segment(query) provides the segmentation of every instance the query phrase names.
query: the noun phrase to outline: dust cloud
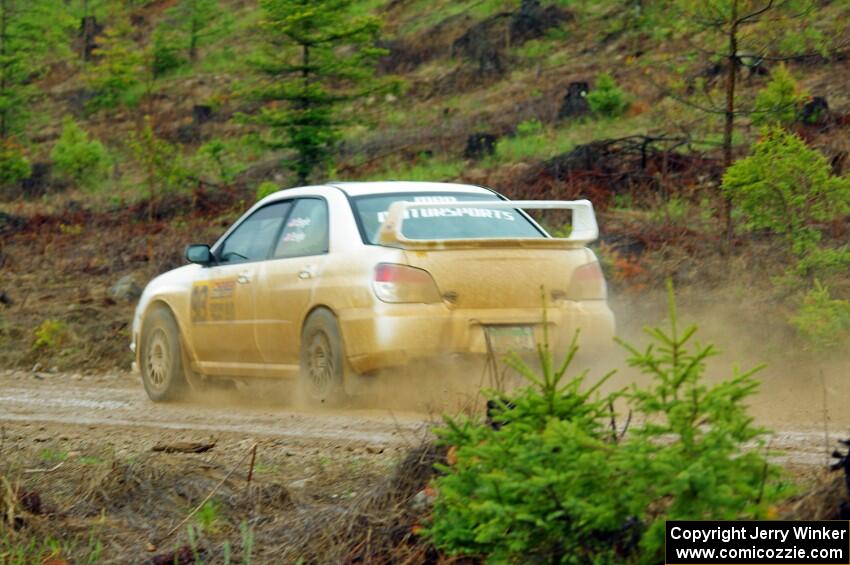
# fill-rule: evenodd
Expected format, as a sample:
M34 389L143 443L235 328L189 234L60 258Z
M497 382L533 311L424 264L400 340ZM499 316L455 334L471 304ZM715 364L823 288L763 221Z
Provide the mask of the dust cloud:
M699 329L693 339L700 344L714 344L720 354L708 360L706 375L710 383L732 377L734 366L744 370L763 364L767 366L755 375L761 383L759 391L750 401L751 413L759 424L778 431L786 430L823 432L825 423L832 434L850 432L850 411L845 409L845 399L850 399L850 355L838 353L830 357L820 357L804 350L803 343L785 323L781 312L765 310L766 302L750 303L737 290L680 292L678 303L680 329L696 323ZM222 408L285 408L305 413L330 413L360 417L388 417L410 420L438 421L442 415L481 414L485 401L481 388L502 388L508 390L525 384L524 379L500 362L498 374L505 382L495 382L484 358L445 355L436 359L357 378L350 387L352 394L342 403L317 405L300 395L296 382L267 379L237 385L223 384L192 398L192 402ZM661 290L634 296L612 297L611 304L617 319L619 337L642 351L650 341L641 328L646 326L667 327L667 295ZM581 351L568 377L587 369L589 385L613 369L617 372L602 389L610 392L636 383L647 384L649 378L628 367L626 349L613 343L608 350L593 353Z
M677 292L677 306L680 329L696 324L699 329L692 339L699 344L713 344L719 353L707 360L706 376L709 383L731 378L735 366L744 371L760 365L766 366L755 375L762 384L750 401L750 410L757 423L776 430L823 431L825 422L831 432L850 433L850 412L845 407L850 394L850 352L836 352L830 355L818 355L805 349L805 344L787 324L785 311L777 304L735 287L708 291L693 289L686 292ZM630 297L620 297L611 302L618 321L618 335L642 351L650 341L641 328L648 326L669 327L665 291L644 294L639 301ZM618 373L609 384L614 387L643 382L648 378L627 367L625 350L618 346L616 365Z

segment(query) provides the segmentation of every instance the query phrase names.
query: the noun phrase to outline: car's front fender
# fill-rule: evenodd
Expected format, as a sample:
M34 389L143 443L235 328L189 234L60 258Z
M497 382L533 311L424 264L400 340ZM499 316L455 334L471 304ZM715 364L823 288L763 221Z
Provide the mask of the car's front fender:
M135 362L139 363L140 341L145 317L150 310L158 304L168 307L174 316L181 334L185 338L189 320L191 288L201 266L192 264L175 269L158 276L149 282L143 292L135 311L132 324L132 334L130 348L134 352ZM191 348L190 340L184 339L184 345L189 348L187 352L193 360L195 356Z

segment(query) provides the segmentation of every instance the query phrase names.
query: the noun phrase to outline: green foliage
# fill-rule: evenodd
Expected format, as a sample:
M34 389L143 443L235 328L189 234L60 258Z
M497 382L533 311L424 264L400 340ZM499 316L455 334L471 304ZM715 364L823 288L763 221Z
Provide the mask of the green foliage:
M757 58L769 54L789 56L821 48L825 39L822 34L815 33L814 18L815 11L808 0L786 0L766 4L759 0L674 0L680 26L693 30L707 30L713 32L701 38L703 46L719 53L727 43L730 24L737 22L737 45L739 51Z
M242 543L243 552L242 561L243 565L251 565L255 538L253 530L246 521L242 521L239 526Z
M255 120L268 128L271 135L267 141L272 148L292 150L296 155L285 162L303 184L315 171L325 168L330 162L332 150L340 138L340 127L344 121L338 110L339 104L360 99L387 85L375 80L375 66L378 58L388 51L374 47L380 26L376 17L351 15L352 0L260 0L264 15L262 29L264 40L262 51L255 61L256 68L269 80L254 91L254 96L266 104Z
M126 17L119 17L115 23L109 27L98 41L98 46L94 53L98 61L87 68L85 78L88 85L96 94L88 104L89 111L105 109L110 110L129 102L127 96L140 82L143 57L138 47L132 39L132 29Z
M458 160L452 161L447 161L437 158L430 158L421 155L415 163L402 165L401 167L384 170L365 180L386 180L425 181L441 182L456 179L462 172L465 166L463 161Z
M850 270L850 248L843 246L839 248L816 248L811 250L804 256L800 258L795 268L796 274L801 277L814 277L822 280L837 276L845 276Z
M67 535L59 538L36 536L28 537L17 532L12 528L0 522L0 562L4 565L27 565L65 562L66 557L73 555L77 558L72 562L82 565L93 565L101 562L103 557L103 544L92 535L88 539L76 537L69 539ZM8 483L0 485L0 487L6 488Z
M172 27L169 26L157 28L153 35L152 44L152 52L151 71L156 78L166 75L184 65L186 61L182 56L181 47L179 43L170 31Z
M660 225L683 226L687 225L688 213L688 203L680 197L672 196L665 199L650 210L649 218L652 223Z
M634 430L634 436L622 445L638 478L628 481L639 490L633 496L642 497L645 510L662 499L667 501L661 514L653 516L641 541L642 548L649 556L657 558L664 554L664 520L702 519L765 518L771 504L781 497L780 489L766 480L776 474L762 453L752 447L751 442L759 444L766 430L755 426L747 412L747 399L756 392L759 383L752 377L761 367L741 372L735 367L730 378L715 384L707 384L704 374L707 360L718 353L712 345L702 345L693 341L697 326L679 329L672 287L668 282L670 329L650 328L644 330L653 342L642 350L620 341L631 355L627 363L652 380L644 387L634 385L629 395L632 409L645 422Z
M583 2L578 15L591 21L595 19L604 18L605 31L608 36L631 35L649 36L656 41L661 41L667 39L677 30L679 22L672 14L673 0L656 0L652 2L646 2L639 0L625 0L616 5L617 9L610 9L615 5L608 2ZM577 3L573 0L558 0L571 10L575 10Z
M59 347L66 343L69 337L69 332L67 324L63 320L47 319L42 322L34 332L34 340L32 346L32 350L53 349Z
M822 236L815 224L829 221L850 212L850 178L832 176L829 164L823 155L807 146L800 137L779 127L764 129L762 137L754 146L752 155L736 162L724 173L722 189L747 217L747 226L753 229L766 229L784 236L797 254L802 255L816 245Z
M587 95L587 101L591 109L595 114L610 118L614 118L618 117L624 113L628 106L625 94L619 87L613 77L607 73L598 75L595 86Z
M529 380L530 386L513 394L510 408L499 393L488 393L498 408L492 418L499 430L471 419L445 418L445 424L435 431L443 443L455 447L456 461L439 467L441 474L433 483L438 493L428 534L439 548L451 555L483 556L488 562L546 562L579 563L657 562L663 558L665 519L703 520L764 517L781 494L772 480L777 472L751 444L760 440L763 430L752 425L745 403L758 387L749 370L716 384L707 384L704 375L706 360L716 353L713 347L693 344L696 326L680 330L670 289L670 329L646 329L652 343L642 350L624 343L631 355L628 363L646 375L649 382L610 395L598 392L605 377L588 386L587 372L565 379L576 350L575 340L563 362L556 366L546 343L539 348L539 374L515 357L509 362ZM639 424L628 433L616 431L610 420L616 398L625 401Z
M38 457L43 461L47 463L57 463L68 459L68 453L65 451L61 451L49 448L44 448L39 452Z
M256 198L258 201L273 193L277 192L280 188L276 183L269 181L264 181L257 187L256 194Z
M498 140L495 151L496 162L514 162L538 159L542 156L550 154L552 146L552 140L543 134L536 134L534 135L505 137Z
M520 161L537 158L546 153L552 142L548 137L540 120L533 119L518 123L515 135L499 139L496 145L495 154L499 161Z
M144 127L133 135L130 141L130 146L138 163L145 174L146 195L151 201L151 215L153 212L153 205L165 194L184 187L188 179L188 173L178 148L157 136L149 116L146 116Z
M107 177L109 165L109 156L103 144L97 140L90 140L88 134L71 117L65 117L63 128L61 136L51 151L51 158L59 175L68 180L86 188L95 188Z
M234 155L228 142L221 140L212 140L200 146L197 152L196 161L204 171L213 171L217 181L227 185L232 184L238 174L245 170L245 164Z
M530 119L518 124L516 128L516 132L518 136L529 136L538 134L543 131L543 125L541 121L537 119Z
M798 313L791 318L791 322L801 337L805 340L809 347L820 351L840 348L845 349L850 343L850 301L832 298L829 289L816 280L815 287L808 292Z
M719 64L722 71L722 85L715 89L698 86L688 104L700 109L710 116L723 115L723 147L724 161L727 166L732 162L733 138L737 116L749 111L741 108L738 81L730 80L729 67L736 71L743 66L755 65L771 57L788 57L808 51L819 51L825 45L823 41L815 41L816 34L811 34L816 20L812 16L818 13L809 0L785 0L765 3L760 0L674 0L671 12L676 14L682 34L697 39L696 49L704 53L711 52L715 63ZM771 93L762 95L762 109L753 115L759 119L784 108L783 101L775 98L783 87L776 84ZM685 56L691 58L684 64L690 68L692 61L702 61L700 57L694 58L692 50L687 50ZM688 89L687 81L679 80L678 89L684 94ZM811 40L796 42L797 37L806 37ZM731 227L731 216L726 216L727 227ZM734 71L733 77L740 76Z
M11 139L0 139L0 187L12 184L29 177L31 173L31 169L30 164L23 152L23 148Z
M57 10L54 2L47 0L4 0L0 5L0 86L0 141L22 131L29 114L29 105L35 91L33 85L35 79L42 75L46 67L45 56L51 52L59 50L65 39L68 24L68 20L62 9Z
M221 512L220 505L214 500L209 500L202 506L195 515L195 521L202 532L211 533L215 532L220 527L221 517Z
M198 60L199 49L210 41L226 32L230 25L230 19L225 17L226 13L221 7L218 0L181 0L177 5L166 11L164 19L156 31L160 47L156 52L155 61L159 61L155 68L159 74L163 74L182 65L187 61L194 63Z
M800 91L798 84L784 64L780 64L771 72L771 81L757 94L754 108L752 112L752 120L755 125L775 124L788 125L795 121L801 104L806 98L806 94Z

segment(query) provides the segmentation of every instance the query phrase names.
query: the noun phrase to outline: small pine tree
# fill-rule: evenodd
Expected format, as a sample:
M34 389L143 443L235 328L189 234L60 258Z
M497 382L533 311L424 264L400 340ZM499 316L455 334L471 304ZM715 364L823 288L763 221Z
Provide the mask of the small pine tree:
M590 107L593 112L599 115L612 118L617 117L623 114L628 106L624 92L619 87L613 77L607 73L603 73L597 77L596 86L587 95L587 100Z
M264 41L262 51L255 61L256 68L269 80L252 94L265 104L255 121L270 129L269 147L294 150L296 156L285 163L303 184L318 169L328 166L333 148L340 138L340 128L344 121L337 110L341 104L362 98L383 86L374 78L377 59L387 51L374 47L380 25L376 17L351 15L352 0L260 0L264 16L262 26Z
M572 378L566 377L576 352L575 342L562 363L555 363L545 343L541 346L538 372L515 357L512 363L528 380L529 387L514 392L507 403L503 395L490 390L492 426L470 419L445 418L445 424L433 430L444 444L453 447L453 461L440 465L434 483L437 494L430 524L425 533L437 547L451 555L476 557L490 563L659 563L663 558L665 520L763 519L783 494L775 480L778 472L753 445L762 445L764 430L754 424L747 412L747 400L757 391L756 369L744 372L734 370L728 379L709 383L705 376L707 360L716 354L714 347L695 343L696 326L680 327L670 286L670 321L669 328L647 328L650 344L642 349L623 343L631 355L628 362L645 376L632 387L613 394L599 393L605 378L591 384L586 372ZM635 417L628 433L617 430L611 420L616 400L627 403Z
M181 51L180 44L166 26L157 28L154 33L152 43L152 59L149 63L150 67L150 71L155 78L163 76L174 70L178 69L185 63L185 59L181 55Z
M165 194L180 188L184 186L187 180L187 172L181 155L178 149L156 135L150 116L146 116L143 127L133 135L130 145L138 163L144 172L146 193L149 203L148 209L149 218L153 218L155 210Z
M801 337L805 340L807 347L819 351L824 351L832 349L845 348L850 344L850 301L833 298L828 288L815 280L815 285L805 296L802 304L797 314L791 317L790 321Z
M0 138L0 187L6 186L27 178L31 175L31 169L30 164L23 152L22 147L16 143L13 139L9 138L4 139Z
M95 188L105 177L108 171L109 159L107 151L101 142L96 140L90 140L88 134L71 117L66 117L64 123L62 134L51 152L51 157L60 176L67 180L89 189Z
M752 155L736 162L726 171L721 188L746 217L750 228L769 230L786 237L796 254L803 255L818 243L821 236L816 224L829 221L850 212L850 178L832 176L829 164L821 153L808 147L800 137L777 126L764 129L762 137L754 146Z
M806 99L806 95L801 91L796 81L785 65L781 64L774 69L771 74L771 81L757 94L754 107L752 111L752 120L755 125L775 124L788 125L794 122L797 116L800 104Z
M144 58L131 36L132 29L127 18L119 15L116 22L108 28L95 51L97 62L86 69L86 79L89 86L96 94L89 104L89 110L113 109L125 103L127 93L140 83L140 75Z
M215 35L223 23L225 13L219 4L219 0L184 0L169 12L183 25L178 27L183 36L183 46L190 61L197 61L199 48L211 37Z
M183 0L175 6L166 11L164 18L155 31L153 45L154 57L152 70L155 76L161 76L189 62L194 63L198 60L200 47L229 29L230 21L218 0Z

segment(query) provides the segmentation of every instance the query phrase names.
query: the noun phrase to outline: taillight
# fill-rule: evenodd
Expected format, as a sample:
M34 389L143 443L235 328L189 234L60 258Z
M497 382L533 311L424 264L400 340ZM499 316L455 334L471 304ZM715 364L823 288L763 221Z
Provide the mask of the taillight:
M568 290L566 298L569 300L597 300L606 299L607 295L607 287L599 262L595 261L579 266L573 273Z
M403 265L387 263L381 263L376 266L374 273L373 286L376 296L384 302L399 303L435 303L441 301L438 289L432 277L427 271L420 269Z

